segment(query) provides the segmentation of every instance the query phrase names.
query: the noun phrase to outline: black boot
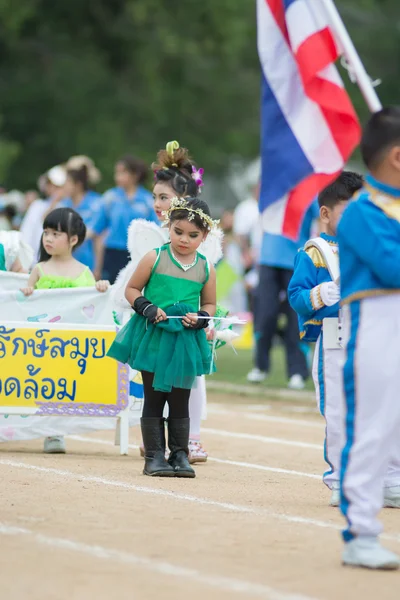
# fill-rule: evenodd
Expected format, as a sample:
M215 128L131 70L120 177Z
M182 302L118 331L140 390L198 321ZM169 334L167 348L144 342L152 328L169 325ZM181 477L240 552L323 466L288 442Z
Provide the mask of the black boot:
M165 460L165 433L164 418L141 418L141 427L144 447L145 449L145 464L143 472L145 475L163 477L174 477L175 473L174 468Z
M178 477L195 478L195 472L189 463L188 456L189 452L188 447L190 424L190 418L178 419L174 419L168 418L168 443L171 453L168 462L174 468L175 474Z

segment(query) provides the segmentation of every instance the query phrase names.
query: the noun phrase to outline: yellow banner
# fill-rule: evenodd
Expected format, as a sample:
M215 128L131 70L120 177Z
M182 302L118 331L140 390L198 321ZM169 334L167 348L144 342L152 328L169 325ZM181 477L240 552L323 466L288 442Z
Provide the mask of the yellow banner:
M11 323L0 325L0 407L20 407L31 408L36 407L45 414L85 414L110 416L126 406L128 395L128 368L107 357L106 353L115 337L115 330L111 327L93 326L59 325L41 324Z

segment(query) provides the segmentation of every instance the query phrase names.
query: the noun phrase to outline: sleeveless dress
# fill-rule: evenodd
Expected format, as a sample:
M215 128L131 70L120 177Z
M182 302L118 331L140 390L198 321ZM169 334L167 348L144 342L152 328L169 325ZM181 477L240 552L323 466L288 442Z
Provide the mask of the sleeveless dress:
M86 267L78 277L74 278L66 277L67 276L50 275L45 273L40 265L38 265L38 269L41 276L35 285L35 289L56 289L73 288L92 287L96 284L94 278L90 270Z
M143 316L135 313L130 320L120 331L110 349L107 355L123 363L128 363L133 369L155 373L153 388L159 391L170 392L173 387L192 389L195 377L209 373L212 367L212 354L204 331L187 328L183 325L181 319L168 319L157 324L152 324ZM157 257L148 283L144 291L145 298L164 310L168 316L183 316L189 312L197 312L200 307L201 292L209 277L209 268L207 259L197 252L195 264L189 269L184 270L171 254L170 243L156 250Z

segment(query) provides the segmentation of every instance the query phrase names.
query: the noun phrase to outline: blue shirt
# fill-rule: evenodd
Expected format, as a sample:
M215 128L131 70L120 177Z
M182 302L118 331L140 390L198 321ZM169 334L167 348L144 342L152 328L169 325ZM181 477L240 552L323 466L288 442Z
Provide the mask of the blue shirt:
M123 189L118 187L108 190L104 195L101 202L101 206L94 224L92 228L95 233L99 235L108 230L105 242L105 247L114 249L127 250L127 236L128 228L132 220L139 219L144 219L159 224L159 220L153 208L153 199L151 193L143 187L139 186L134 199L129 199Z
M78 206L74 204L71 198L66 198L60 203L60 207L71 208L75 210L82 218L85 224L88 229L93 229L93 225L95 221L100 208L101 195L89 189ZM93 240L86 240L81 246L74 251L74 257L79 261L86 265L89 269L93 270L95 262L94 249L94 245Z
M299 240L295 242L281 235L277 235L268 233L264 233L262 243L260 257L260 264L278 268L288 269L292 270L294 267L295 258L299 248L303 247L310 237L312 222L319 217L319 208L318 204L315 200L307 211L305 215L301 226Z
M322 283L332 281L331 277L320 251L315 247L311 247L306 250L301 250L297 253L295 261L294 273L288 287L288 299L291 306L298 315L300 338L306 341L316 341L321 331L323 318L338 317L339 311L339 302L330 307L324 306L322 308L316 309L312 301L311 290ZM330 244L337 246L337 238L336 238L323 233L319 236Z
M339 223L338 230L338 236L340 256L341 288L342 302L348 303L368 297L372 297L394 293L400 293L400 189L389 186L380 182L368 175L365 180L365 184L357 199L351 202L345 211Z

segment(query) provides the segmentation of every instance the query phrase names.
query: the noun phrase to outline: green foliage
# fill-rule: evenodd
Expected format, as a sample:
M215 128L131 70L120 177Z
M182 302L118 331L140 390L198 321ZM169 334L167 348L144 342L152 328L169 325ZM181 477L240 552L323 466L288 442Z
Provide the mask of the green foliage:
M10 187L30 187L45 169L75 153L85 153L93 157L105 175L103 185L110 185L114 161L125 152L137 153L151 162L157 149L171 139L177 139L192 150L198 162L216 175L221 173L234 157L255 158L259 145L259 87L260 75L256 46L255 0L70 0L66 2L47 0L0 0L0 115L2 119L0 138L0 175ZM398 101L400 38L397 0L342 0L339 7L371 76L384 79L379 93L385 103ZM367 114L357 89L350 84L349 88L362 118Z

